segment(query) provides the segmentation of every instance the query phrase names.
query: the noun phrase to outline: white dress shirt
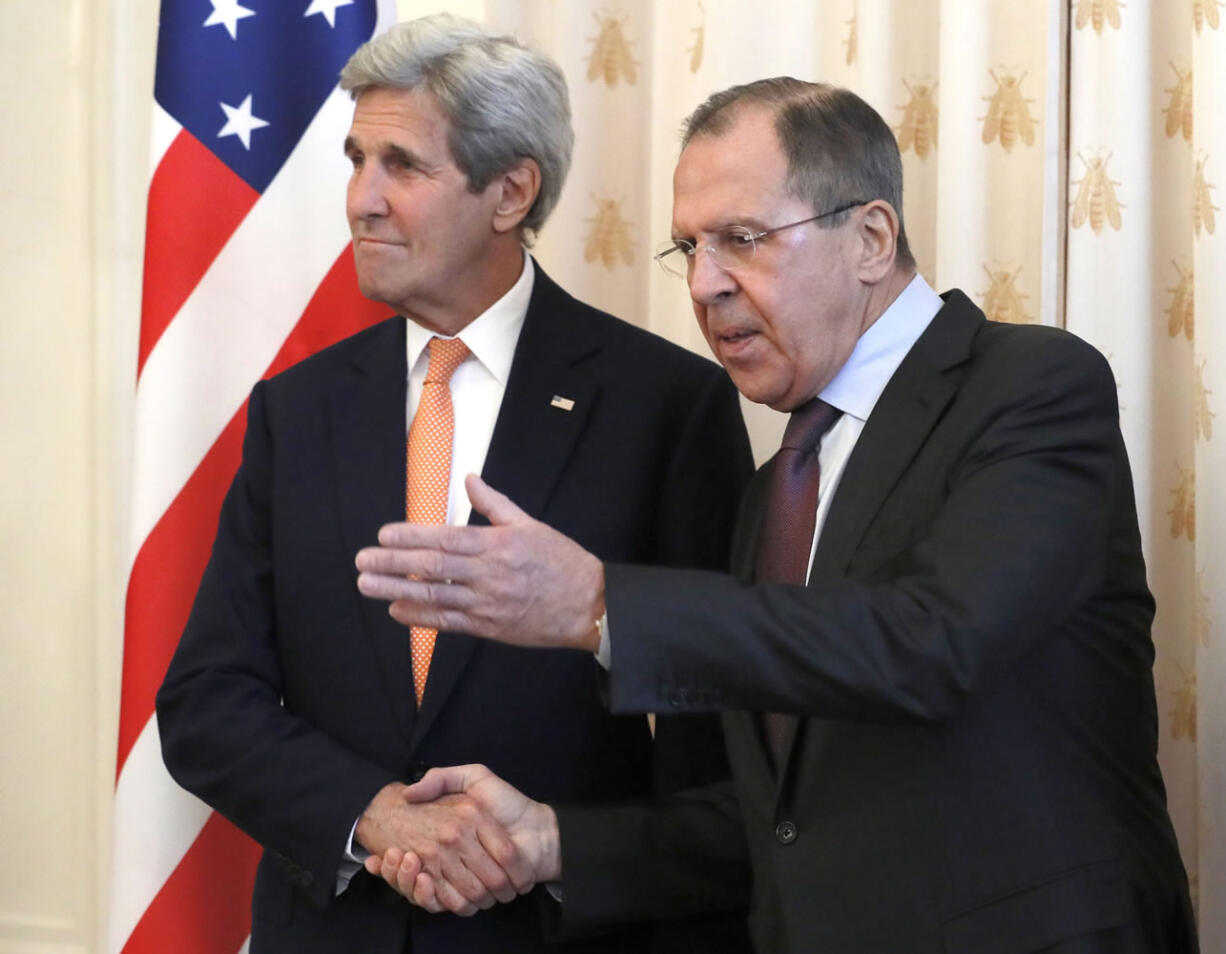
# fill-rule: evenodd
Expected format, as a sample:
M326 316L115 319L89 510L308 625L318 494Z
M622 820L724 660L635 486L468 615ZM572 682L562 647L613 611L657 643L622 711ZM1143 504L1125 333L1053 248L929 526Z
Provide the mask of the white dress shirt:
M531 257L525 253L521 275L505 294L457 334L471 352L455 370L449 382L454 414L453 444L446 524L466 525L472 509L463 484L468 473L481 474L504 394L518 339L523 326L534 284L535 272ZM406 354L408 373L405 427L407 434L421 397L428 366L427 344L432 337L447 338L406 319ZM356 819L337 875L336 894L342 894L368 854L355 843Z
M808 567L811 571L817 544L832 500L848 460L873 409L899 365L945 302L918 273L878 319L860 336L848 360L818 397L842 412L841 416L822 438L819 455L820 479L815 529Z
M472 353L455 369L450 385L454 414L454 430L450 484L446 521L450 526L467 524L471 507L464 488L464 477L470 473L481 474L504 394L518 338L523 326L534 283L534 268L531 258L525 254L522 272L515 284L497 301L457 334ZM406 408L406 435L420 400L428 365L427 344L432 337L446 338L407 320L406 355L409 372Z

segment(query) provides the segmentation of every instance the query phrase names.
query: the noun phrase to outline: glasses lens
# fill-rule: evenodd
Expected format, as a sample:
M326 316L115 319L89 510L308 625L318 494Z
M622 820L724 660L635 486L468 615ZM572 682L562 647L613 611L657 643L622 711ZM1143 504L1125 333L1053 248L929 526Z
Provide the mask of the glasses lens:
M753 234L749 229L737 226L728 228L716 233L711 244L711 252L717 265L723 270L732 270L749 264L754 258L756 246Z
M675 241L670 240L662 243L655 252L654 258L666 274L683 279L687 277L687 269L690 262L690 257L687 253L687 249Z

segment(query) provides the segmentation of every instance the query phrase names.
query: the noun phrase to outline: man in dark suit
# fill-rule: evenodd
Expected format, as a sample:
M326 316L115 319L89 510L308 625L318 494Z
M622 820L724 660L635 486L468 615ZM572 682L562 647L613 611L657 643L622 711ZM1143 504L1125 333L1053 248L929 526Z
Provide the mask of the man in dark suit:
M613 711L722 711L733 781L646 808L556 809L525 800L480 766L432 772L408 797L461 793L511 824L512 837L538 878L561 879L563 923L579 929L724 900L746 834L754 873L750 922L758 952L1018 953L1190 952L1197 949L1187 890L1158 767L1151 616L1132 488L1109 366L1092 348L1060 329L993 324L958 290L939 298L916 273L901 221L901 161L888 126L867 104L846 90L781 77L717 93L691 116L674 181L673 237L657 258L680 263L705 337L743 395L792 414L782 450L751 484L734 541L734 576L603 563L530 519L484 483L470 478L471 499L495 526L480 530L390 526L358 560L362 592L390 600L401 622L433 622L514 644L581 647L607 657ZM389 858L378 867L422 905L438 906L437 877L416 875L417 859Z
M505 837L496 821L478 810L457 823L444 806L409 804L401 793L429 767L482 760L535 798L577 803L647 797L662 777L673 787L726 773L718 722L661 717L654 748L646 718L609 716L600 698L597 661L563 649L544 655L447 632L409 633L354 589L353 553L376 540L377 528L428 499L438 502L439 522L464 523L469 509L458 478L471 470L512 491L528 512L610 559L707 567L724 565L736 505L752 467L735 391L715 364L572 299L537 267L523 249L555 205L569 162L572 138L564 79L554 63L512 41L453 18L433 17L399 26L358 51L341 76L357 103L345 150L354 168L346 200L362 292L395 308L398 316L338 344L253 389L241 467L226 498L210 563L156 704L164 758L173 776L265 846L253 898L252 954L544 952L536 902L517 896L532 885L506 854L508 871L485 858ZM457 888L445 896L467 919L415 909L360 865L393 849L428 858L427 869ZM572 949L615 952L644 951L645 932L622 930ZM745 936L723 926L716 948L745 951ZM435 367L436 355L459 342L449 380ZM445 429L447 439L414 456L419 423L432 441ZM419 489L430 472L442 479Z

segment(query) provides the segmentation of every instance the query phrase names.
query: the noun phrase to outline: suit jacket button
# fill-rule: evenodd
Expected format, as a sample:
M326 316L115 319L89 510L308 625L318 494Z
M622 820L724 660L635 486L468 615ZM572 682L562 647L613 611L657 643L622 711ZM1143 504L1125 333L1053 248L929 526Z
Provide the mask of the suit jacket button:
M682 689L674 689L669 694L668 700L671 706L676 707L680 707L686 703L688 694L686 690Z
M775 836L778 842L785 845L790 844L796 840L797 836L797 828L793 822L785 820L776 825Z

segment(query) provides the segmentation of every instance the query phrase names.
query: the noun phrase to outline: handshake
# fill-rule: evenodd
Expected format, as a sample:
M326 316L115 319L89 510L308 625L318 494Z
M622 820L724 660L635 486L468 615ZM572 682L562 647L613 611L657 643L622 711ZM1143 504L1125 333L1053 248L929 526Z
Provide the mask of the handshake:
M379 791L358 821L355 839L372 854L365 861L366 871L382 879L410 902L434 913L448 911L463 917L526 893L537 883L560 880L560 849L556 815L550 806L532 800L479 764L432 769L416 784L391 783Z

